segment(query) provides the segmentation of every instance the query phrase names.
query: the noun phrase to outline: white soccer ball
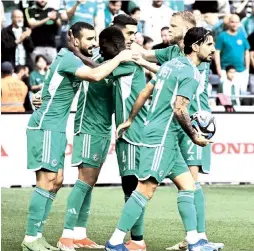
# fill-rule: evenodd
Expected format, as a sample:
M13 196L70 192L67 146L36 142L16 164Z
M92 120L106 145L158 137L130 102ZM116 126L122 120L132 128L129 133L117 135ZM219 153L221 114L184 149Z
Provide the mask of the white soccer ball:
M192 125L195 130L201 135L208 139L211 139L214 135L216 131L216 127L215 118L210 112L204 111L198 111L191 116Z

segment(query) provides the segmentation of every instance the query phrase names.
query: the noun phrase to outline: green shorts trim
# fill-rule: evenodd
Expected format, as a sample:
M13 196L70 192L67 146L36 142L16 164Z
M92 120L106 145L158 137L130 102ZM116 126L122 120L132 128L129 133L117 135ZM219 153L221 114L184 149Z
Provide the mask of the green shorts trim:
M119 169L120 175L121 177L126 176L133 175L137 176L138 172L139 165L140 147L141 146L134 145L129 143L123 139L119 139L116 143L116 151Z
M184 159L188 166L200 166L200 172L202 173L206 173L206 174L210 173L211 157L211 147L210 143L209 145L205 147L201 147L193 143L192 141L186 133L182 130L181 130L178 135L178 139L181 152Z
M59 169L64 169L65 152L67 144L66 133L62 132L51 131L45 130L35 130L27 129L26 133L27 135L27 169L33 170L35 171L39 170L43 168L53 172L57 173Z
M177 151L176 147L174 148L169 148L161 146L159 147L147 147L143 146L140 150L140 163L138 176L139 180L146 180L151 177L155 178L159 184L160 183L168 176L175 164Z
M75 167L85 165L83 166L95 168L100 168L101 166L105 161L108 154L109 149L111 141L110 138L81 133L74 136L73 145L72 162L72 166Z

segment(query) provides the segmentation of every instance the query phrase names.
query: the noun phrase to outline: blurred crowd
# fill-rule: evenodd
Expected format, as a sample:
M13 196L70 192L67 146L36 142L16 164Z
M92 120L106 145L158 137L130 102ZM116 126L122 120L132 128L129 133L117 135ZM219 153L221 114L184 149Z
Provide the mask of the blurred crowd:
M162 0L158 1L146 0L124 1L92 0L49 0L23 1L16 0L14 1L1 1L1 69L2 79L1 83L2 101L2 112L21 112L33 110L31 99L32 94L42 89L48 68L60 49L66 46L66 38L69 27L76 22L81 21L87 22L95 26L97 37L101 31L112 23L113 18L119 14L125 13L130 15L138 21L138 31L135 38L137 43L147 49L161 49L170 46L170 20L174 12L186 10L192 11L199 26L212 30L216 43L216 52L211 66L209 91L212 98L211 105L228 103L234 105L253 105L253 99L247 97L254 94L254 2L249 0L230 0L207 1L183 0Z

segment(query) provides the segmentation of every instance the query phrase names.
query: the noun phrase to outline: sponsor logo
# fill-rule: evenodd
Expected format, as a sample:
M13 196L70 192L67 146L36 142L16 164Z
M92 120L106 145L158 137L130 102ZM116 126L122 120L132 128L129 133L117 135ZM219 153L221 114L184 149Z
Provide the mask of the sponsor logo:
M215 154L233 154L237 155L244 154L254 154L254 143L215 143L213 144L212 145L212 152Z

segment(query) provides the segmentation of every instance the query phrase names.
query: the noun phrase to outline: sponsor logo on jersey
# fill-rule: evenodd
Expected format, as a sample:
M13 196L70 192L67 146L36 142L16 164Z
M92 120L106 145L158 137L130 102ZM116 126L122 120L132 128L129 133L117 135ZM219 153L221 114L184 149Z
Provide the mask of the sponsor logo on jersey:
M99 155L97 153L93 155L93 159L94 161L98 161L99 159Z
M164 173L164 171L160 171L159 176L160 177L162 177Z

